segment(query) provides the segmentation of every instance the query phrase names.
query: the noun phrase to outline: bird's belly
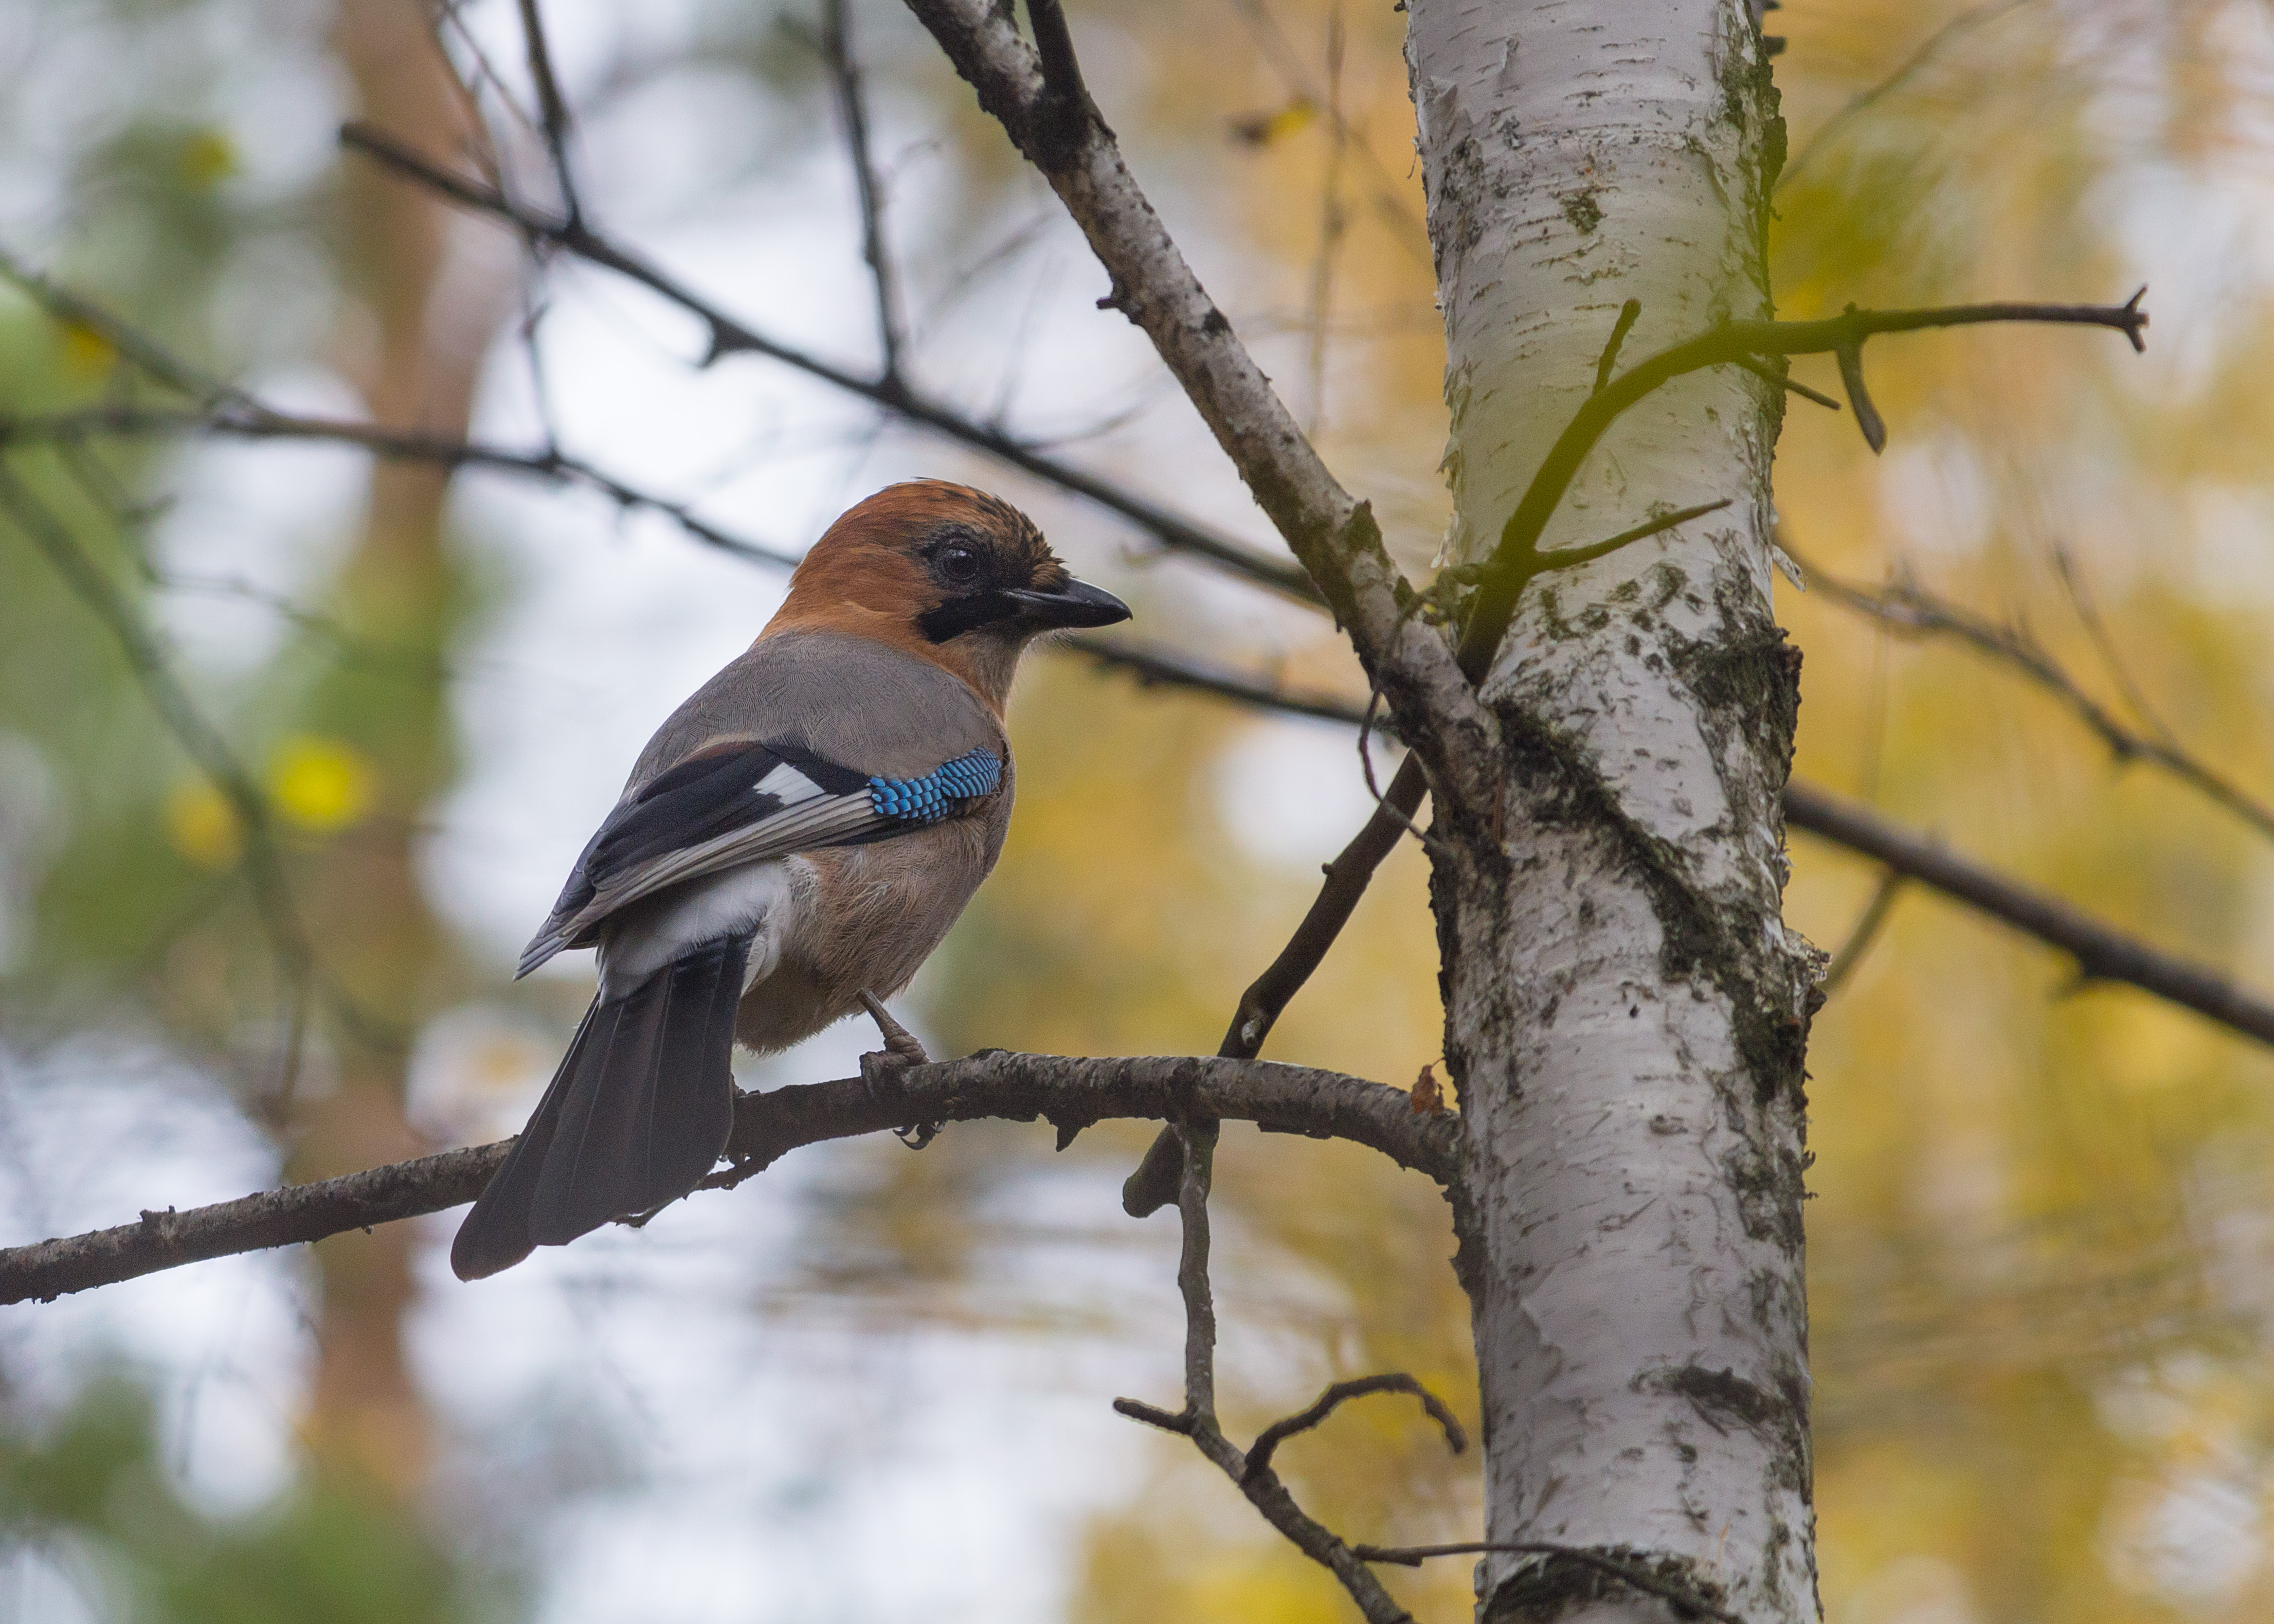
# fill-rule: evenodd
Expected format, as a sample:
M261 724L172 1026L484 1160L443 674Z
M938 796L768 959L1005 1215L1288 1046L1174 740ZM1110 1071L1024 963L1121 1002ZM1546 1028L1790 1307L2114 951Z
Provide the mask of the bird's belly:
M738 1013L737 1037L748 1047L765 1052L787 1047L858 1010L862 990L887 997L903 989L955 921L991 866L997 844L988 829L966 821L866 846L816 852L791 861L809 866L798 878L796 905L779 912L788 924L775 965L747 990Z

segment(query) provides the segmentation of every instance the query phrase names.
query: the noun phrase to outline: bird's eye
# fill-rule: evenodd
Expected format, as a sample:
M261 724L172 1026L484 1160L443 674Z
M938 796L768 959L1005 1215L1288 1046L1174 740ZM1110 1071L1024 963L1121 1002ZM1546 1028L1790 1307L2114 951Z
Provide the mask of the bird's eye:
M943 549L936 557L935 565L939 575L948 583L960 586L969 584L977 580L982 572L982 560L976 552L968 547L957 545Z

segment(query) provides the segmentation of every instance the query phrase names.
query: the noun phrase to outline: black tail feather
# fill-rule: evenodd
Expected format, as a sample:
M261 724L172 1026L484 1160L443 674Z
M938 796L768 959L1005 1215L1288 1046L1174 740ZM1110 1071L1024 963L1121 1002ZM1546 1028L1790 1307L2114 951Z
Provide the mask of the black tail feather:
M745 939L715 944L663 969L621 998L591 1006L527 1127L463 1223L452 1248L452 1267L461 1279L484 1278L519 1261L538 1244L562 1244L617 1217L643 1212L686 1194L719 1160L731 1130L734 1024L749 943Z

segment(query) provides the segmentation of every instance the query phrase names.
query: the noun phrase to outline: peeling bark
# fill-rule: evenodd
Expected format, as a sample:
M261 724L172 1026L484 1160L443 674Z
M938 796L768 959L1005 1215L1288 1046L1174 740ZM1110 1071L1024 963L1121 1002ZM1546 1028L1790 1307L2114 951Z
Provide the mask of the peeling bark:
M1819 956L1781 926L1781 790L1789 765L1799 663L1773 621L1769 594L1769 470L1781 402L1761 380L1728 367L1682 379L1629 412L1587 461L1542 548L1595 541L1666 509L1731 498L1728 509L1532 587L1482 688L1502 731L1501 782L1490 805L1438 793L1434 885L1448 1016L1447 1053L1469 1136L1463 1247L1482 1373L1489 1540L1561 1544L1619 1554L1707 1602L1761 1620L1816 1617L1802 1229L1804 1044ZM1409 56L1448 343L1449 474L1457 505L1448 562L1482 559L1555 434L1586 395L1624 300L1642 305L1627 353L1640 356L1726 319L1770 315L1762 230L1783 134L1757 29L1742 0L1555 0L1510 7L1468 0L1412 0ZM1481 1620L1664 1616L1666 1608L1566 1558L1499 1553L1480 1568Z

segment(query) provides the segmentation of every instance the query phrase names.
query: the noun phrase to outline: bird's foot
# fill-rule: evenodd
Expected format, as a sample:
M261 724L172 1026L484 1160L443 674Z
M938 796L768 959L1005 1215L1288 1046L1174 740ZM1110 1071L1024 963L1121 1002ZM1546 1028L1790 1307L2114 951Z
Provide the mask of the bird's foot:
M861 1057L862 1080L871 1099L880 1105L892 1106L906 1102L905 1072L913 1067L930 1064L931 1059L919 1041L896 1020L872 993L863 989L859 995L862 1005L877 1026L885 1045L883 1050L866 1053ZM894 1129L903 1143L913 1148L922 1149L936 1137L944 1124L937 1122L918 1122Z

